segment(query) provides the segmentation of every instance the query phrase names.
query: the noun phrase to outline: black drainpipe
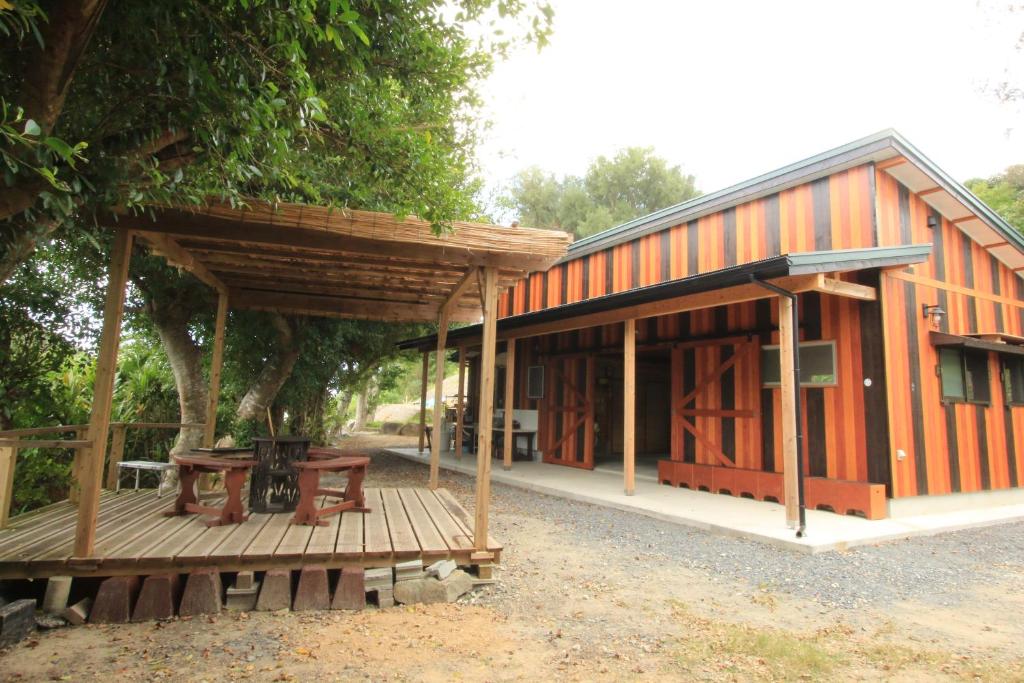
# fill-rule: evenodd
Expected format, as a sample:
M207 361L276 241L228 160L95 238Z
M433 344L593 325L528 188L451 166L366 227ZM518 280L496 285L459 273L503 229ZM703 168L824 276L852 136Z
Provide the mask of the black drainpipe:
M797 294L771 283L760 280L754 275L750 275L751 282L790 300L793 308L794 336L793 353L796 423L797 471L798 500L799 504L799 526L796 533L797 538L803 538L806 534L806 510L804 490L804 471L802 415L800 384L799 341L799 311Z

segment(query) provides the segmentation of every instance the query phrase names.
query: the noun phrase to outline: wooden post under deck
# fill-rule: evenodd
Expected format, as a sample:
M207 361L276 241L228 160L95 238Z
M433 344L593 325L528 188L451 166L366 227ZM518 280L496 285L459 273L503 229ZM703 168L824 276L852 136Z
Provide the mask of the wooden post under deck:
M625 321L624 340L624 418L623 427L624 431L623 444L624 466L624 490L626 495L633 495L635 491L635 405L636 383L636 320Z
M443 395L443 386L445 371L445 351L448 327L448 315L447 308L442 308L439 319L437 342L433 420L433 430L432 434L429 482L429 489L434 490L438 488L440 454L442 441L442 420L444 416Z
M780 295L778 299L779 309L779 345L781 397L781 425L785 505L787 525L794 529L797 525L799 518L798 481L797 420L795 398L799 387L794 386L794 359L793 352L796 341L796 326L793 317L793 305L789 298Z
M509 338L506 342L506 362L504 396L504 425L503 458L503 469L508 470L512 469L513 453L515 442L513 433L514 417L513 412L514 406L515 360L516 338Z
M217 415L221 378L226 318L228 310L228 296L224 293L220 293L218 297L217 313L216 313L214 342L212 352L209 384L208 401L204 431L203 446L207 448L212 448L215 442Z
M458 353L458 395L456 413L455 450L455 457L461 460L463 448L463 428L465 405L465 389L466 351L465 346L459 346Z
M474 537L474 547L478 553L486 553L487 549L492 439L494 383L496 346L497 300L497 273L494 267L484 267L483 272L483 285L481 293L484 312L481 353L479 406L477 418L477 436L478 440Z
M420 405L418 450L421 454L425 449L426 424L425 414L429 369L429 353L424 351L422 361L421 386L421 400Z
M89 428L92 446L81 451L80 494L73 556L83 558L93 555L108 432L112 407L112 400L127 278L133 239L132 232L119 229L115 235L104 308L103 321L94 384L94 393Z

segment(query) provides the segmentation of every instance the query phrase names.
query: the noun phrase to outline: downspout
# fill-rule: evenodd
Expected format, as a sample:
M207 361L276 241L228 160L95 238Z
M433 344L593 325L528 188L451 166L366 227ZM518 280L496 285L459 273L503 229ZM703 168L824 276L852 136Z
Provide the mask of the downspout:
M793 359L794 388L795 394L794 400L796 416L797 477L799 524L796 535L799 539L806 535L806 510L804 488L804 456L800 378L799 351L799 311L797 294L769 282L763 281L751 273L750 278L751 282L790 300L793 308L793 321L798 330L794 330Z

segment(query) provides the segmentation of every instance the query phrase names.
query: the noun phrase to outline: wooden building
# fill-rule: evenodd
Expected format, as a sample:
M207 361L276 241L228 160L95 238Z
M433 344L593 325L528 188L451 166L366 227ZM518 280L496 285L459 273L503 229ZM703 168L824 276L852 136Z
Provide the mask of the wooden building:
M879 518L910 497L931 496L938 507L964 504L962 494L1020 487L1024 471L1024 240L1018 232L895 132L886 131L580 240L551 269L528 276L500 296L497 338L505 343L505 371L499 371L495 401L507 411L506 428L520 418L536 421L537 446L545 463L584 468L621 463L627 494L633 490L636 467L647 467L662 483L787 503L789 521L797 526L800 505ZM470 387L478 376L473 350L480 340L479 325L448 332L445 344L467 361ZM435 337L406 341L405 348L434 349ZM511 445L504 452L506 468L513 465Z

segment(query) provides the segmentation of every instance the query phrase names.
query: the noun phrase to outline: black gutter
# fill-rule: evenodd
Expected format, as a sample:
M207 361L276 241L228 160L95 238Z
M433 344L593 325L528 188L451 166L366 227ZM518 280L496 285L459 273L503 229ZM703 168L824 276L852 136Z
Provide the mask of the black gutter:
M796 417L797 476L797 487L799 511L799 526L796 533L797 538L803 538L806 534L806 509L804 489L804 452L802 420L802 410L800 384L799 345L799 335L796 328L793 332L794 341L792 351L793 359L794 398ZM752 274L749 281L790 300L793 308L792 315L794 327L798 327L799 315L798 296L794 293L784 289L772 283L762 281Z

